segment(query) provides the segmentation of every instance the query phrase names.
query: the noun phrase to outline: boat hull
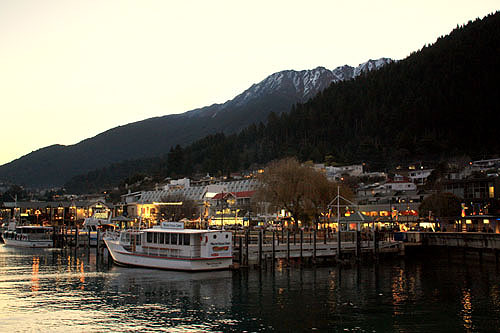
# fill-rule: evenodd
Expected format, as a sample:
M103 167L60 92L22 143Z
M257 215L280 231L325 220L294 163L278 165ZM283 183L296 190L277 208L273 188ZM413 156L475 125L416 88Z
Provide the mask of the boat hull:
M141 253L129 252L116 240L104 239L104 241L113 260L116 264L124 266L131 266L169 270L190 271L204 271L229 269L232 264L232 257L197 258L183 258L163 257Z
M10 246L20 247L31 248L48 248L53 247L53 243L52 240L38 240L34 241L24 240L19 240L11 239L4 237L4 241L5 245Z

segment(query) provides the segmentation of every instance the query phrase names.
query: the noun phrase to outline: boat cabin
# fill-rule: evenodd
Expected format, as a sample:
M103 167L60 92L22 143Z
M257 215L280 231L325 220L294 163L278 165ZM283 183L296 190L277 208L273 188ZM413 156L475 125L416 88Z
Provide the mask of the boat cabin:
M225 257L232 256L232 233L228 231L212 230L183 229L183 223L175 222L179 224L165 223L159 226L148 229L122 232L120 238L121 243L134 251L141 252L149 255L184 258L202 258Z
M22 240L46 240L51 238L53 231L53 227L31 226L19 226L15 228L15 231L7 231L4 233L4 237L9 239Z

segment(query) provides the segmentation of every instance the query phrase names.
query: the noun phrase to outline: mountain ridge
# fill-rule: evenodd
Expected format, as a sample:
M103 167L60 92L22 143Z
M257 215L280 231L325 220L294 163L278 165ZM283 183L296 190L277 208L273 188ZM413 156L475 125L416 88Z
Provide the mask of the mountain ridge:
M197 174L227 175L236 171L258 168L275 159L293 156L300 161L354 163L365 163L365 167L371 171L390 170L398 166L417 162L432 167L441 162L496 158L500 157L500 142L494 124L500 122L500 107L498 103L500 72L500 11L456 28L448 35L439 37L436 42L412 53L406 58L355 79L337 82L304 103L295 104L289 112L280 114L270 113L265 124L251 125L236 134L228 135L221 133L208 136L184 147L175 147L164 159L128 161L75 177L65 185L66 189L80 193L112 188L147 176L155 181L161 181L167 177L175 178Z
M364 72L378 68L393 61L387 58L381 58L376 60L369 60L356 67L346 65L330 70L320 66L310 70L286 70L274 73L250 87L230 100L220 104L214 104L180 113L150 118L112 128L72 145L52 145L39 149L0 166L0 180L32 187L46 187L61 186L72 177L113 163L131 159L154 157L167 153L170 148L178 144L183 145L188 144L207 135L219 132L235 133L253 123L263 122L271 111L279 114L289 111L292 105L306 101L333 83L354 78Z

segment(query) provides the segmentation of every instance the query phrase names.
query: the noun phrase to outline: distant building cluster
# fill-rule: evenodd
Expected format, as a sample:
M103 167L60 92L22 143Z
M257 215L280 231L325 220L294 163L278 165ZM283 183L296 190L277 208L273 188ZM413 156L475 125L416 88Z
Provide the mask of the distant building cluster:
M234 173L228 179L206 176L195 180L187 178L177 179L167 179L165 183L156 185L154 189L149 190L131 191L121 196L120 202L113 204L105 201L105 195L95 196L57 196L58 200L50 201L38 201L32 200L19 202L9 201L3 202L0 208L0 219L5 220L17 216L31 222L42 223L49 222L53 225L76 225L91 215L98 209L104 208L113 218L122 217L143 223L173 219L168 214L168 208L190 203L191 210L185 217L185 221L195 221L209 225L234 225L243 226L250 225L251 221L267 221L288 216L284 211L274 212L266 202L261 202L254 197L260 185L255 175L264 171L259 170L246 175ZM442 192L451 193L462 201L462 216L464 228L472 230L499 217L500 159L470 161L465 167L449 161L445 166L427 168L420 164L397 167L393 172L366 172L364 164L337 166L328 166L324 164L315 164L313 168L324 173L329 180L337 182L346 182L354 189L355 203L346 213L355 208L366 219L384 226L395 222L410 224L425 220L432 220L434 216L422 216L419 212L419 206L430 194Z

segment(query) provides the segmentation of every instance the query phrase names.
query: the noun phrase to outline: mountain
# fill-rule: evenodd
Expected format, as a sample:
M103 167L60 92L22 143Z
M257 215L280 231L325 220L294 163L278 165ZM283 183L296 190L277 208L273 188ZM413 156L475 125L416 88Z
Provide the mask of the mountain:
M495 124L500 123L500 105L497 100L500 95L500 11L454 29L449 35L441 37L432 45L424 47L402 60L388 64L379 70L368 72L354 79L336 82L304 103L294 105L289 113L270 113L265 124L251 125L236 134L226 135L222 133L207 136L189 145L171 150L166 158L146 162L139 160L124 162L74 178L67 184L67 188L82 191L99 188L104 184L114 187L132 173L162 177L190 176L194 173L224 175L234 171L246 169L255 164L261 165L278 158L294 156L302 161L354 163L365 162L368 169L375 170L391 169L401 163L420 161L430 165L456 157L476 159L500 157L500 142ZM277 75L271 82L282 76ZM366 64L367 68L376 64Z
M351 79L365 72L373 70L392 62L392 59L382 58L377 60L370 60L356 67L342 66L331 71L322 67L300 71L288 70L272 74L261 82L255 84L233 99L221 104L216 104L179 114L156 117L114 128L71 146L55 145L40 149L4 165L0 166L0 179L32 187L43 187L60 186L73 176L91 171L121 161L158 156L167 153L172 146L188 144L207 135L218 132L235 133L253 123L264 121L270 112L278 114L289 111L292 105L299 102L304 102L313 97L332 83Z

